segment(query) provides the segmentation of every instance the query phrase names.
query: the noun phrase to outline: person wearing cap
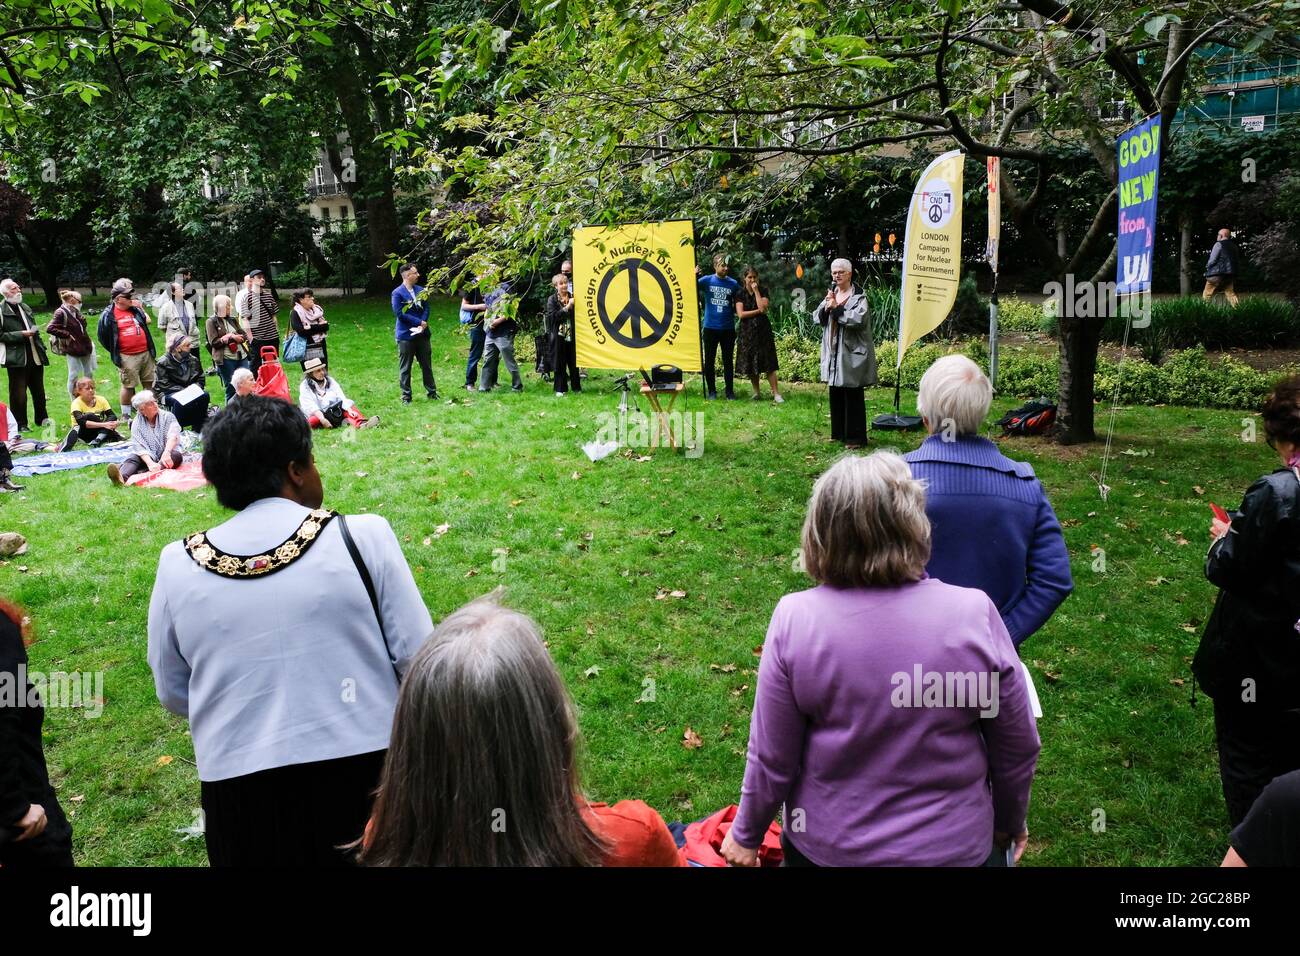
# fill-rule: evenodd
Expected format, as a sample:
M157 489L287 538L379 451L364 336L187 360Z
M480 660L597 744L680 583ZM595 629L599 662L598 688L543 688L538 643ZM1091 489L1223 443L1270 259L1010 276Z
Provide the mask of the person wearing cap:
M378 416L365 418L352 400L347 398L337 381L328 375L327 365L321 359L313 357L304 362L304 377L300 385L300 407L312 428L335 428L347 423L356 428L370 428L379 424Z
M204 371L200 359L193 352L194 339L182 333L173 333L168 340L166 354L157 363L153 388L162 405L173 413L182 427L190 427L200 432L207 417L210 397L206 390ZM192 385L198 385L203 391L189 402L182 403L176 399L177 394Z
M132 287L118 282L112 289L109 303L101 313L97 328L97 339L109 353L113 364L118 367L120 375L120 409L124 419L131 417L134 396L137 390L149 388L156 373L156 347L150 332L146 312L135 302Z
M262 363L261 348L270 346L275 348L278 356L281 346L278 318L279 303L274 293L266 287L266 277L261 269L253 269L249 274L252 283L240 312L240 318L248 324L252 334L250 368L256 374Z

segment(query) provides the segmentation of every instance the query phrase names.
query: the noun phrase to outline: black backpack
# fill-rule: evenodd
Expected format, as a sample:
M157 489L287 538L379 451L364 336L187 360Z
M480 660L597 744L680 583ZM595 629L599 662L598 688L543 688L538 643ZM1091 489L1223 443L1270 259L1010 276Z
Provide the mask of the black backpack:
M1006 413L997 423L1003 430L1003 435L1040 435L1046 433L1056 421L1058 406L1044 397L1040 397Z

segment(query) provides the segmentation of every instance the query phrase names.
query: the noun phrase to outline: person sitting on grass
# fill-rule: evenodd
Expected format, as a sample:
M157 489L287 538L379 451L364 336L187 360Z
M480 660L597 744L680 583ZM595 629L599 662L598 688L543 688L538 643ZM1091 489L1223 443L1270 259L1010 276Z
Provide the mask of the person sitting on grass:
M132 455L120 464L110 464L107 470L110 480L116 485L123 485L134 474L144 471L154 473L166 468L178 468L184 459L177 447L181 434L181 428L175 416L159 407L153 392L147 389L136 393L131 401L136 414L131 423Z
M372 817L361 841L361 864L379 866L682 866L674 840L659 814L641 801L622 801L612 806L589 802L580 789L577 756L580 739L573 704L535 623L527 616L501 606L491 594L464 606L444 619L414 657L402 683L385 764Z
M234 391L234 398L244 398L256 394L256 377L249 367L241 367L234 370L231 375L231 385Z
M318 358L309 358L304 364L305 375L300 386L300 407L312 428L332 428L342 426L345 422L356 428L370 428L379 424L379 417L364 418L353 401L346 397L337 381L328 375L325 363Z
M201 431L208 414L210 395L206 392L204 371L199 357L193 353L194 338L182 333L173 333L168 341L167 352L157 363L153 389L164 405L183 427L190 427L197 431ZM183 403L176 399L176 394L193 385L198 385L203 391L189 402Z
M106 399L96 394L94 379L82 376L75 382L76 396L71 403L71 416L73 427L66 437L60 450L64 452L72 451L79 439L94 448L105 444L124 440L117 430L121 423Z

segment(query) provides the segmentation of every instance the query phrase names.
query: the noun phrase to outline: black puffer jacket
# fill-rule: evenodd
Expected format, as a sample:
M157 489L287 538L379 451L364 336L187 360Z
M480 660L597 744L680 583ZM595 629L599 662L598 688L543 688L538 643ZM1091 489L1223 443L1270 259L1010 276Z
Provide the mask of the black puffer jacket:
M160 397L166 396L181 390L192 384L204 385L204 375L202 365L199 359L192 351L184 353L172 350L156 363L156 375L153 387Z
M1193 672L1204 691L1212 697L1239 702L1246 687L1252 687L1256 706L1272 710L1300 708L1300 551L1300 478L1294 470L1283 468L1257 480L1246 492L1240 511L1232 515L1232 530L1212 545L1206 558L1206 577L1221 589L1193 662Z

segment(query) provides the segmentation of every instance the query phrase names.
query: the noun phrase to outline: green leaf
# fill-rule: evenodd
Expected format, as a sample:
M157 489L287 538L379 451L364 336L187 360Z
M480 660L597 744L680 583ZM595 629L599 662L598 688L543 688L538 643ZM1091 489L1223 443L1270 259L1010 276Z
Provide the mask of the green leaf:
M319 30L311 30L310 33L311 38L319 44L329 47L333 47L333 42L331 38L323 32Z

